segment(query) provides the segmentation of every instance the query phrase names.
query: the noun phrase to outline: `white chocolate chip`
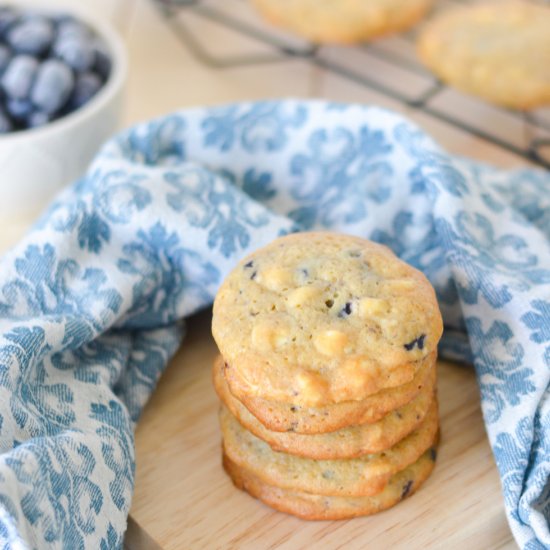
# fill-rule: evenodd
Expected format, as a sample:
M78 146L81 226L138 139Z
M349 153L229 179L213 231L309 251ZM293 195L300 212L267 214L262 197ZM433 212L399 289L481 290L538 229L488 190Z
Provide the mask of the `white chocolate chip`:
M296 384L300 394L302 402L310 406L317 404L322 399L326 392L326 383L318 374L306 371L302 371L297 374L295 378Z
M365 297L360 300L358 305L358 309L359 315L363 318L368 318L377 317L388 311L389 306L389 302L385 300L369 297Z
M258 275L258 282L270 290L275 291L279 291L291 287L295 284L293 271L285 268L277 267L262 269Z
M255 349L259 351L268 352L283 347L288 341L289 337L287 329L270 323L261 323L253 327L251 338L252 336L252 344Z
M294 290L289 294L288 299L288 304L292 307L300 307L318 298L320 294L320 290L313 286L303 286Z
M328 356L335 356L343 354L348 343L348 336L341 331L330 329L317 333L314 337L314 344L317 350L321 353Z
M409 291L417 288L418 283L412 279L391 279L383 282L384 289L388 289L392 291Z

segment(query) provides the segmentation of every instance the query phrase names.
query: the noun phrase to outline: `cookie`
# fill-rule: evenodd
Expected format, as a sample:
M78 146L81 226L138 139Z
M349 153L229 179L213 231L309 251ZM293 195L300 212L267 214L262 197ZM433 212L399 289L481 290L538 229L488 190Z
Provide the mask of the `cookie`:
M258 420L269 430L283 432L293 431L297 433L310 434L325 433L338 430L345 427L377 422L391 411L405 405L417 396L426 387L433 389L435 385L436 375L436 353L434 352L424 360L415 377L412 381L399 387L383 390L360 401L348 401L317 408L307 407L262 399L240 392L238 384L230 388L231 393L237 397ZM224 367L225 379L229 382L235 371L225 364L220 355L218 366Z
M491 102L507 107L524 110L550 103L550 7L525 1L511 0L463 6L443 13L428 24L419 37L418 52L425 64L444 81L464 91L481 97Z
M278 511L285 512L307 520L337 520L378 513L391 507L414 493L430 475L435 465L436 450L432 448L420 457L418 461L393 476L381 492L373 496L345 497L317 495L290 489L285 489L264 483L261 479L248 470L238 465L225 455L223 457L223 466L237 488L242 489Z
M348 401L317 408L307 407L286 403L267 400L249 395L240 390L240 385L234 383L230 388L231 393L237 397L256 418L269 430L283 432L293 431L297 433L310 434L324 433L338 430L344 427L377 422L391 411L400 407L411 401L426 387L433 389L435 385L436 375L436 352L432 352L422 363L414 379L410 382L395 388L383 390L360 401ZM224 377L228 383L233 379L236 371L224 362L220 355L217 359L218 367L224 369Z
M240 466L249 470L264 483L285 489L303 491L318 494L338 496L365 496L377 494L385 487L392 475L402 470L419 459L422 454L434 444L438 430L437 402L433 401L429 411L420 427L390 449L376 454L364 455L358 458L337 460L315 460L273 451L269 445L244 428L239 423L223 404L220 411L220 419L224 451L231 460Z
M253 4L265 18L274 24L279 25L316 43L333 43L348 44L366 41L386 34L404 30L412 26L422 18L434 0L252 0Z
M386 247L360 238L332 233L299 233L280 238L241 261L224 281L214 301L212 332L221 353L243 383L243 392L257 397L311 407L352 400L360 400L381 390L410 382L426 357L435 350L442 332L442 321L433 288L423 274L399 259Z
M328 460L358 457L365 454L378 453L393 446L418 427L427 413L433 398L433 388L425 387L414 400L400 408L389 413L379 421L375 423L343 428L331 433L309 435L292 432L276 432L268 430L242 403L232 395L223 376L223 371L217 362L213 370L214 387L221 400L242 426L270 445L273 450L308 458Z

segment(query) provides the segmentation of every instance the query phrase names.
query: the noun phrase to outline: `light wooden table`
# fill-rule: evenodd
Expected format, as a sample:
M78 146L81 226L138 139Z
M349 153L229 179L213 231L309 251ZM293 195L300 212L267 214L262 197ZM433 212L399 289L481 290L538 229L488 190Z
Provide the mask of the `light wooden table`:
M500 485L480 414L478 390L472 369L440 362L439 379L442 438L436 471L417 495L389 511L375 517L336 522L306 522L275 512L234 488L220 467L220 439L216 417L217 403L210 381L210 367L215 351L209 329L209 312L189 321L189 333L181 350L169 366L144 413L137 430L137 472L136 489L125 545L131 549L248 549L281 548L288 549L419 548L484 550L515 547L504 514ZM310 66L300 58L260 67L241 67L224 71L213 71L201 64L180 44L149 0L56 0L60 5L83 4L97 15L111 19L125 37L130 58L130 69L124 126L187 106L284 96L317 97L377 104L399 111L419 123L449 151L508 167L520 165L524 161L463 131L342 78ZM207 37L213 48L229 48L238 53L251 45L240 36L227 37L206 24L195 31ZM15 243L33 220L20 218L14 223L0 222L0 251ZM239 0L226 0L236 6Z
M428 548L482 550L515 547L504 513L499 481L480 412L478 390L473 370L466 366L439 362L438 379L442 435L435 472L418 493L390 510L375 516L335 522L308 522L274 511L235 488L221 468L220 436L217 419L218 401L212 386L210 373L212 362L217 352L210 334L211 311L207 311L189 320L189 332L181 349L163 376L139 423L136 436L138 462L135 494L126 545L130 549L243 549L257 550L275 548L292 550L318 548L327 549L423 549Z

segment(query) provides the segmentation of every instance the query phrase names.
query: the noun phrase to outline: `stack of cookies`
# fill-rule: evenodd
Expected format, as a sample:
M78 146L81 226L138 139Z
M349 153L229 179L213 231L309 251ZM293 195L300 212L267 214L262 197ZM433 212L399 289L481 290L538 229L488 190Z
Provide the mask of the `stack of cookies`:
M235 484L274 508L308 519L337 519L375 513L393 505L414 492L430 474L434 466L438 429L438 415L436 397L436 347L442 332L442 321L433 289L423 274L398 259L388 248L356 237L327 233L302 233L281 238L243 260L225 280L214 302L213 333L221 353L214 366L214 384L222 403L220 418L223 441L223 465Z

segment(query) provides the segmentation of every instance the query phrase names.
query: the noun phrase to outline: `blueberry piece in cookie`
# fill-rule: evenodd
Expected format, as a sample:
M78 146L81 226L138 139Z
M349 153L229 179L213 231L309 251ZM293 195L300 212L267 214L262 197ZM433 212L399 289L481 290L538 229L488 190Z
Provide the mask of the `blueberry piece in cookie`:
M338 317L342 318L351 315L352 311L352 303L350 302L346 302L343 307L340 311L338 315Z
M401 495L402 500L403 499L407 497L410 492L411 488L412 488L413 482L411 479L404 484Z
M426 336L425 334L424 334L419 337L406 344L404 344L405 350L409 351L413 350L415 347L421 350L424 348L424 344Z

